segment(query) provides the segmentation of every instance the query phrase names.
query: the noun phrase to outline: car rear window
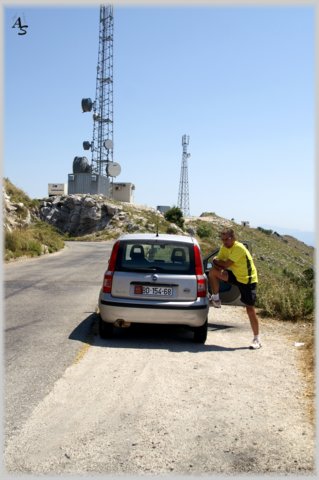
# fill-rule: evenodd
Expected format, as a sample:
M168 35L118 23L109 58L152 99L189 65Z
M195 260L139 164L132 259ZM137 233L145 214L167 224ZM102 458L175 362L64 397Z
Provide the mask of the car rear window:
M194 252L193 245L188 243L176 243L161 241L151 242L153 241L131 242L120 242L116 265L116 271L151 271L181 274L194 274L195 270L194 265Z

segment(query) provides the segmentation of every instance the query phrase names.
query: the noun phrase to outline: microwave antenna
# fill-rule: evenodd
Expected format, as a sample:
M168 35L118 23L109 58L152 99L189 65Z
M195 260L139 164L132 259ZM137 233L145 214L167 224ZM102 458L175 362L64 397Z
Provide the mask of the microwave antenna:
M189 135L182 135L182 145L183 149L181 170L180 179L178 198L178 206L182 212L184 217L190 216L189 201L189 196L188 173L188 163L187 161L190 156L191 155L187 152L187 148L189 143Z
M114 28L113 9L113 5L100 5L99 32L99 44L96 83L96 94L94 103L90 98L82 98L82 108L83 112L89 112L93 110L93 138L92 142L87 141L83 142L83 146L84 150L91 150L92 154L91 165L91 171L102 176L113 177L111 169L113 162L113 32Z

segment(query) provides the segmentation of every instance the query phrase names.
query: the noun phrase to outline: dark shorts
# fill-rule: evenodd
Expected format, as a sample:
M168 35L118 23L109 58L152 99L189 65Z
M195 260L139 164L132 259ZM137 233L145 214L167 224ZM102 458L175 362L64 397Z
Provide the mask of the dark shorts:
M256 301L256 295L257 283L245 284L238 282L235 276L232 271L228 270L227 269L228 275L228 283L235 285L239 288L241 295L241 301L246 305L250 306L254 306Z

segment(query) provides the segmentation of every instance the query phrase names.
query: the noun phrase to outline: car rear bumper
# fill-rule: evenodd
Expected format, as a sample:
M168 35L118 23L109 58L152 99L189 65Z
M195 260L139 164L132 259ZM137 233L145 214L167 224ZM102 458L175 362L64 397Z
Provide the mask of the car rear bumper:
M191 302L182 302L146 301L142 300L138 302L123 298L119 299L107 294L101 294L99 300L99 305L100 315L103 321L110 323L114 323L119 320L132 323L169 324L185 325L194 327L198 327L204 324L208 315L209 306L207 298L199 298L195 301Z

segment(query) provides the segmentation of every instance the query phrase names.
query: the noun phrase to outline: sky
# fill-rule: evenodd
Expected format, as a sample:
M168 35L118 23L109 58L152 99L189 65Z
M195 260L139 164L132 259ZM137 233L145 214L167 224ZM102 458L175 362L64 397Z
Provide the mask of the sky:
M278 233L315 232L315 8L312 4L252 5L156 5L123 5L114 3L114 161L121 165L121 173L115 181L135 184L134 202L139 205L177 205L182 161L182 135L189 135L188 177L190 214L195 217L206 211L237 222L249 221L251 226L273 227ZM93 122L91 113L82 113L81 98L95 98L99 19L99 3L47 6L22 2L4 6L3 16L4 36L4 113L3 175L33 198L47 197L49 183L67 183L75 156L91 156L81 147L84 140L92 140ZM25 35L18 35L20 29L12 28L19 17L27 27Z

